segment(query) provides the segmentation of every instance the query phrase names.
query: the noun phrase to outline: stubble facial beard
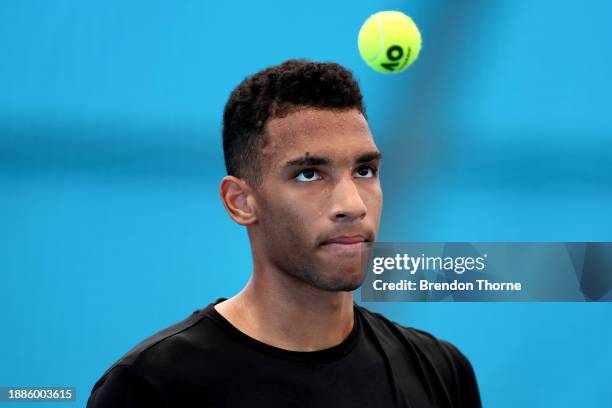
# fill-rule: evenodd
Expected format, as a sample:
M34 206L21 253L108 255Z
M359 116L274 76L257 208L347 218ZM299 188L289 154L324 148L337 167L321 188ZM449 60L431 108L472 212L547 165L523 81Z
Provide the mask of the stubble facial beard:
M354 273L340 270L340 263L334 265L330 263L328 273L323 272L315 261L316 253L304 250L309 244L300 241L299 237L305 235L299 233L300 227L304 222L298 219L293 219L285 221L283 228L278 221L270 220L261 223L263 235L265 239L265 246L269 259L277 269L305 283L321 290L333 292L340 291L352 291L360 287L365 277L361 270L359 276L355 277ZM318 251L321 247L314 247L312 251Z
M360 287L363 280L362 276L356 282L354 279L354 275L350 275L351 279L348 279L343 271L334 271L328 276L321 272L316 266L311 263L303 263L301 268L289 269L287 271L300 280L317 288L326 291L334 292L339 291L352 291Z
M347 274L341 270L331 271L328 276L320 270L314 263L302 258L291 260L287 265L278 265L279 269L305 283L321 290L332 292L343 291L352 291L360 287L363 281L363 275L356 280L353 274ZM285 257L286 262L291 257ZM334 265L329 267L336 268ZM350 276L350 280L346 275Z

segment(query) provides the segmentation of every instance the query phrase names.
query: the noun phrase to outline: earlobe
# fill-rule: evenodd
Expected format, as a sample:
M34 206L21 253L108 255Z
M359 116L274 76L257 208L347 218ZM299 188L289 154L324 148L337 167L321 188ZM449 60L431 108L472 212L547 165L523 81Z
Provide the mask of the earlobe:
M249 186L242 180L234 176L225 176L222 180L220 186L220 194L221 200L229 216L236 222L241 225L249 225L257 221L256 212L252 200L252 192Z

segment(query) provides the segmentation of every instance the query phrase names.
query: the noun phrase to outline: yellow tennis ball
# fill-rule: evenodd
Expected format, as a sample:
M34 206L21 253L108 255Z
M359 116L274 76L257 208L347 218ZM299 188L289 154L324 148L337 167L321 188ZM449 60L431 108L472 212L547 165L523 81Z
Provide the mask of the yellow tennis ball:
M410 17L399 11L381 11L369 17L361 27L358 37L358 48L363 59L370 67L379 72L386 73L395 73L400 72L412 64L417 58L421 48L421 35L415 23Z

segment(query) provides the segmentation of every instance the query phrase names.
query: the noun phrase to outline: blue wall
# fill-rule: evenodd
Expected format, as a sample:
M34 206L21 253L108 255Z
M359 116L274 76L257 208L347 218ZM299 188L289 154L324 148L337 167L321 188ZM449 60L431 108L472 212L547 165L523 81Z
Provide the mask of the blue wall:
M362 84L373 132L386 159L382 171L385 202L380 241L612 241L612 86L611 3L603 1L466 1L259 2L227 3L109 0L84 2L62 1L3 2L0 6L0 316L0 386L74 385L82 407L97 377L122 354L145 337L222 296L229 297L242 288L251 269L247 234L227 217L218 198L218 182L224 174L220 137L221 111L230 91L243 77L292 57L337 61L353 70ZM427 330L458 345L473 362L486 407L612 407L612 332L610 304L467 304L367 303L400 323ZM413 17L421 29L425 45L416 64L399 76L382 76L365 67L356 50L358 28L368 15L383 9L400 9Z

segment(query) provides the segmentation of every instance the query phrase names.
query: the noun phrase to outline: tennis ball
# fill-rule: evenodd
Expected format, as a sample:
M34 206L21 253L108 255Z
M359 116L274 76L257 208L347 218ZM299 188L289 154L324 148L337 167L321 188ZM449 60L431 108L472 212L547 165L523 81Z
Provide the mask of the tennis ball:
M421 35L413 20L408 16L398 11L381 11L369 17L361 27L358 37L358 48L363 59L370 67L379 72L386 73L397 73L402 71L412 64L417 58L421 48Z

